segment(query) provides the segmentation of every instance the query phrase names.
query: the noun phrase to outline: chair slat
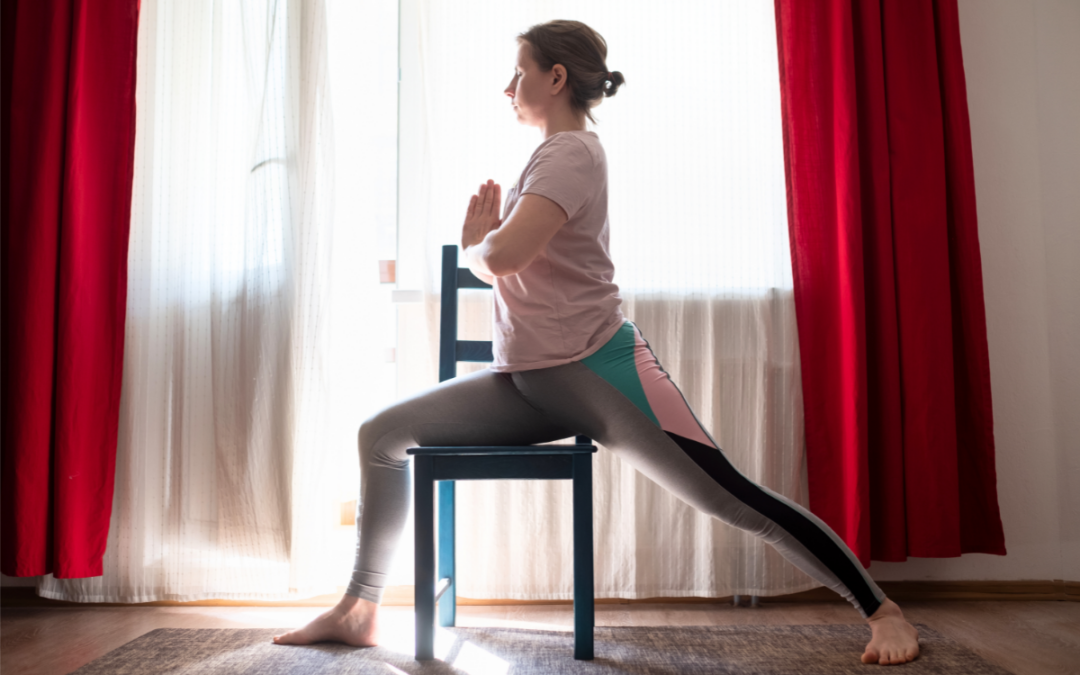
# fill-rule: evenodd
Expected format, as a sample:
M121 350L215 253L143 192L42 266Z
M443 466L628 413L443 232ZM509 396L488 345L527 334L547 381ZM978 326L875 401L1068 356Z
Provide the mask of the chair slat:
M525 479L572 479L574 472L574 456L569 454L557 455L525 455L434 455L432 459L434 463L433 478L437 481L456 480Z
M493 286L483 281L478 277L468 268L458 268L457 279L457 286L459 289L464 288L471 288L492 289Z
M493 362L493 349L491 341L480 341L458 340L456 343L456 360L460 362Z

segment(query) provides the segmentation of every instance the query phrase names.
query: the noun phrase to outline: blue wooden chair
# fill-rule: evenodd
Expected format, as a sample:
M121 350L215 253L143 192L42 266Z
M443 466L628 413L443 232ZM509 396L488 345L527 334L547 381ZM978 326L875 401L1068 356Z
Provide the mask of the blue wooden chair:
M592 455L597 449L587 437L578 435L574 445L415 447L406 450L413 457L414 487L416 659L434 659L434 618L436 601L439 605L440 626L454 626L456 621L455 568L454 481L486 479L568 479L573 481L574 659L593 660L594 595L592 509ZM458 245L443 246L440 349L440 382L456 377L457 362L493 362L491 341L457 340L458 288L492 288L473 274L469 268L458 268ZM435 566L435 482L438 486L438 577Z

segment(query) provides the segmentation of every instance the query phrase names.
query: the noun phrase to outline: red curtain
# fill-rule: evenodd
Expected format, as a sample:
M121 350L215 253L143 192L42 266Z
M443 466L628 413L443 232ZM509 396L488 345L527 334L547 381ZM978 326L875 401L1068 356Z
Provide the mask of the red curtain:
M3 0L2 49L2 281L2 545L0 567L9 576L53 574L59 579L101 575L112 505L125 319L127 254L134 158L136 49L139 0Z
M968 552L1006 554L996 494L992 410L970 135L956 0L776 0L790 234L804 395L811 510L834 528L867 566L871 559L897 561L909 557L953 557Z

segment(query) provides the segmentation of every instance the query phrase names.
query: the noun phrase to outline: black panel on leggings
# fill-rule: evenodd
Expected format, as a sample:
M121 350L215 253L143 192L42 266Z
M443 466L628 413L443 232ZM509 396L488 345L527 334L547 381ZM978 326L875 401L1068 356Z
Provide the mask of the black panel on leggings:
M853 562L837 545L835 541L815 523L788 505L768 494L738 471L727 459L723 453L714 448L671 432L665 431L695 462L732 495L765 517L776 523L794 537L834 573L851 592L869 617L874 614L881 604Z

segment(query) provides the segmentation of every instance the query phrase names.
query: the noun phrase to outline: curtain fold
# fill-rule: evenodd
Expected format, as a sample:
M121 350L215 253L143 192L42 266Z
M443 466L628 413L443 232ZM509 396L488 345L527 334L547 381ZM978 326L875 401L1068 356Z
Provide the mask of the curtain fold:
M101 576L112 507L123 360L128 244L135 137L136 46L139 0L98 3L78 0L32 1L5 0L3 7L3 184L2 547L2 571L9 576L55 575L58 579Z
M838 532L866 565L871 559L897 561L912 557L952 557L967 552L1006 553L997 501L989 370L966 97L955 0L776 0L776 11L792 259L805 392L807 458L811 509Z
M140 61L125 351L114 507L102 574L92 579L41 578L37 590L43 597L80 602L186 601L212 598L270 600L334 593L350 569L333 558L341 514L332 485L341 468L341 449L326 442L330 277L334 208L333 130L328 82L325 8L322 0L193 0L180 3L144 0L139 42Z

